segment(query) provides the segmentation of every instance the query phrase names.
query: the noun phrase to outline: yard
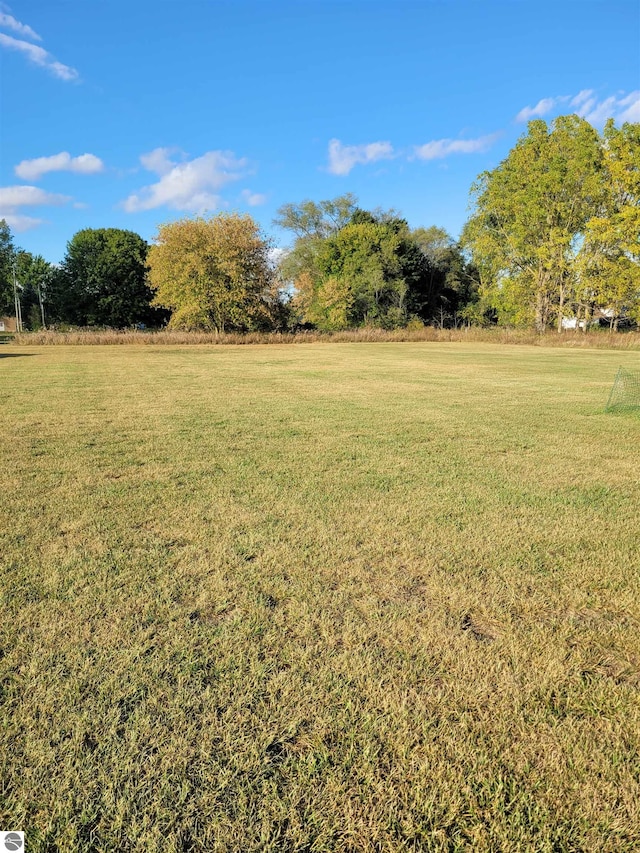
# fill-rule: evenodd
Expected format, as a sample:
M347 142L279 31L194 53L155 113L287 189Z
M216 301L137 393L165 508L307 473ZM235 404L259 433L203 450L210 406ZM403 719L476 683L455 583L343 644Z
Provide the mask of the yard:
M639 353L460 343L329 344L276 346L0 347L2 498L1 506L0 739L0 829L24 829L32 851L504 851L632 851L640 848L640 416L603 413L617 367L639 368Z

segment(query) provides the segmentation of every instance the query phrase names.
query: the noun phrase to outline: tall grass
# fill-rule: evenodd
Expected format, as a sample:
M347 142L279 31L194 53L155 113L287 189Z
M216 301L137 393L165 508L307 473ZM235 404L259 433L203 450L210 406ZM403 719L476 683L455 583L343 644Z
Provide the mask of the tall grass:
M103 330L81 329L69 331L35 331L15 335L14 341L18 346L87 345L235 345L268 344L407 342L455 342L530 345L548 347L593 348L640 350L640 333L611 333L606 330L587 332L549 332L541 335L533 331L498 328L483 329L478 327L443 329L426 327L417 329L399 329L388 331L377 328L365 328L333 332L303 331L292 333L265 333L259 332L237 333L163 331Z

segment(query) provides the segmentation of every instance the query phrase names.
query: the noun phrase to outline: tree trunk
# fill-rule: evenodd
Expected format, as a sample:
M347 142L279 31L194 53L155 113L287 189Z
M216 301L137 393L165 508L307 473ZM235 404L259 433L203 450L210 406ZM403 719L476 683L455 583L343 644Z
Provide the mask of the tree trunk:
M559 294L558 321L557 328L558 333L561 333L563 330L562 324L563 318L564 296L564 285L562 284L560 285Z
M539 333L543 334L546 330L548 315L548 309L546 295L543 289L541 287L538 291L536 301L536 329Z

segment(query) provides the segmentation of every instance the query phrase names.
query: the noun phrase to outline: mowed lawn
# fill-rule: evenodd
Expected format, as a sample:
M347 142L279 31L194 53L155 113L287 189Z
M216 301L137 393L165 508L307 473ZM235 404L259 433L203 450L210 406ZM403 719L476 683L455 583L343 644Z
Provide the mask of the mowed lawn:
M2 617L0 621L0 829L25 829L29 851L632 851L640 845L640 415L603 413L618 365L640 368L640 353L466 344L389 343L200 347L0 347L0 408Z

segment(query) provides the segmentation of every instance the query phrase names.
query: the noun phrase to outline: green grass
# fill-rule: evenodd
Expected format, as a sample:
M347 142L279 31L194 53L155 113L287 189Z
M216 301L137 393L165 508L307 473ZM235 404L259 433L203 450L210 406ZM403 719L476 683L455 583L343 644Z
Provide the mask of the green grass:
M9 344L0 353L2 490L0 556L3 596L0 626L0 829L26 829L28 851L634 851L640 847L640 416L603 414L617 366L638 368L638 353L451 343L363 343L241 347L26 347Z

